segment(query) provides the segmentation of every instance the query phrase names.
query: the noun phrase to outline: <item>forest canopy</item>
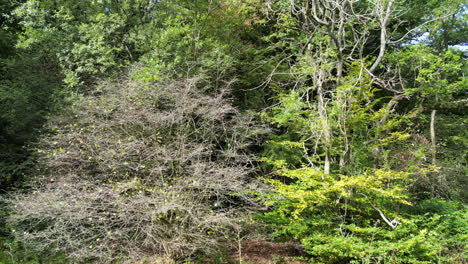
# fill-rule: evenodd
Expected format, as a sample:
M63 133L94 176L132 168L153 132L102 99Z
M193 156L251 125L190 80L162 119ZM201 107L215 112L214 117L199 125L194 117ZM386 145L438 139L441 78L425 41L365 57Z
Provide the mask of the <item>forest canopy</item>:
M467 133L467 5L462 0L87 0L8 0L0 4L0 263L361 263L463 263L468 260Z

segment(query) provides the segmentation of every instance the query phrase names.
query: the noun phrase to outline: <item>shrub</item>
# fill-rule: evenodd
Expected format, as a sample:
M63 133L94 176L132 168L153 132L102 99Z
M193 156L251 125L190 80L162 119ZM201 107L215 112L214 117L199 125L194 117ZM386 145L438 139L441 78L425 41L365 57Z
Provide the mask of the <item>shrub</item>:
M242 115L231 106L228 99L229 85L218 91L213 91L199 78L163 85L153 85L130 82L100 85L94 94L79 99L70 110L50 122L50 135L44 138L39 145L37 151L42 153L41 167L45 172L43 176L37 177L32 193L14 196L9 200L12 214L9 220L14 227L16 239L38 251L65 251L70 258L80 261L112 262L126 256L135 259L154 254L163 254L172 257L182 258L201 252L209 254L219 248L219 243L229 236L230 225L240 216L257 205L247 191L256 189L260 186L254 176L253 158L248 152L250 142L248 137L257 130L250 115Z
M326 175L311 168L305 168L294 170L284 168L277 173L293 182L285 185L286 179L268 179L275 186L275 192L265 196L266 203L272 210L261 217L277 229L273 234L278 238L299 240L311 258L309 263L461 263L466 261L465 246L468 238L466 230L467 216L466 206L457 203L434 199L425 201L416 206L409 206L405 193L400 184L407 174L394 171L376 170L371 173L351 177Z

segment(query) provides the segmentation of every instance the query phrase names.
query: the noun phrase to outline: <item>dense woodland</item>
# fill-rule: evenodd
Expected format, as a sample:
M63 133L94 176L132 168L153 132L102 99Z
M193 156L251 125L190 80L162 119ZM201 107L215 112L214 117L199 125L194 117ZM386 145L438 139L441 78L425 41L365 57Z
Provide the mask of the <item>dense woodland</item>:
M41 0L1 0L0 9L0 263L260 263L466 263L468 259L467 165L468 160L467 5L460 0ZM294 247L292 254L276 254L273 248ZM263 259L249 257L249 247L262 252Z

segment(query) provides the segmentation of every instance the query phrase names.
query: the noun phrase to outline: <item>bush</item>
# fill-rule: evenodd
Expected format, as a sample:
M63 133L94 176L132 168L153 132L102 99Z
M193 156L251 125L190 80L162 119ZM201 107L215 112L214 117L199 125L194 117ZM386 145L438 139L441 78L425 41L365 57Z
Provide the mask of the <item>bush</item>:
M228 100L229 84L220 91L211 91L199 78L165 85L153 85L130 82L100 85L94 94L77 100L73 107L50 123L51 134L44 138L36 150L42 154L41 167L46 172L33 183L34 190L25 196L20 194L9 199L12 214L9 220L14 229L16 239L36 251L66 252L69 257L78 261L111 262L128 257L135 259L154 254L163 254L171 257L184 258L200 252L210 255L229 235L230 226L240 216L257 205L246 191L259 189L259 185L254 176L253 157L248 154L249 136L257 129L249 115L241 115L230 105Z
M294 170L283 168L276 173L284 178L267 180L275 186L275 192L265 196L265 201L272 209L262 217L276 229L274 235L278 238L301 241L305 251L310 255L312 263L456 263L465 261L466 257L464 252L468 237L466 232L467 216L466 207L456 203L439 200L427 200L416 206L411 206L408 202L407 193L403 187L408 173L379 169L375 169L361 175L352 176L336 175L326 175L312 168L303 168Z

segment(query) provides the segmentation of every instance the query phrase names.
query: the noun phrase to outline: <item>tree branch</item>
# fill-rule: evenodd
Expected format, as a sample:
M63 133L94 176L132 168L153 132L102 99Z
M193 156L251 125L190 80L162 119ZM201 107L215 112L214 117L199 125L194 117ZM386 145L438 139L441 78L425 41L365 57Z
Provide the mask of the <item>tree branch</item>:
M385 14L381 21L381 26L380 43L380 47L379 54L377 58L373 64L370 69L370 72L373 72L377 67L380 63L384 56L386 47L387 39L387 30L386 28L388 24L391 13L394 0L390 0L388 4L386 9Z

